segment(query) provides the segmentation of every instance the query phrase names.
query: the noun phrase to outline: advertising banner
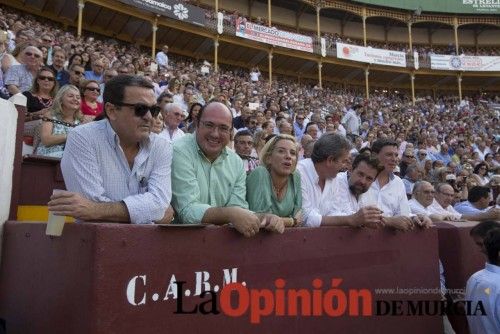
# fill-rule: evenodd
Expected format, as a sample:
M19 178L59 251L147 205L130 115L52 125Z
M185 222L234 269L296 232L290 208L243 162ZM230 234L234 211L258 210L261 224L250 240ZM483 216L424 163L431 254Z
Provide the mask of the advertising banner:
M404 52L387 50L340 43L336 43L337 47L337 57L341 59L380 65L400 67L406 67L406 56Z
M313 53L313 42L312 37L281 30L274 27L268 27L248 22L245 18L239 17L236 22L236 36L268 44Z
M464 71L500 71L500 57L490 56L465 56L443 55L431 55L431 69L441 70Z
M119 0L122 2L129 5L164 16L182 21L200 26L205 26L205 14L203 9L195 6L184 3L180 1L168 0Z
M413 11L420 14L422 11L450 13L457 14L500 14L500 0L438 0L440 1L432 0L422 0L418 1L410 0L353 0L356 2L365 4L396 8Z

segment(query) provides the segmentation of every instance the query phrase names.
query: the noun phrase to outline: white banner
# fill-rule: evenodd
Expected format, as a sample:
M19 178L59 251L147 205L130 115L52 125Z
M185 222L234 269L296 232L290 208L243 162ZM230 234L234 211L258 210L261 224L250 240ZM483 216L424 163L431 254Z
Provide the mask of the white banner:
M441 70L464 71L500 71L500 57L490 56L465 56L443 55L431 55L431 69Z
M279 30L274 27L268 27L252 23L247 21L246 18L239 17L236 22L236 36L260 42L282 47L313 53L313 42L312 37L298 34L286 31Z
M337 57L342 59L373 64L391 66L402 67L406 67L406 56L404 52L387 50L340 43L336 43L337 49Z

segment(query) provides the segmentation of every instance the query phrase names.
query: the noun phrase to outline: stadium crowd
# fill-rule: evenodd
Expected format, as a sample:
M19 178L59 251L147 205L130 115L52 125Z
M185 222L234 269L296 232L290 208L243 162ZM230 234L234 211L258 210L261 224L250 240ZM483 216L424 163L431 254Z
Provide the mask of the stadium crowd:
M54 213L84 220L130 221L134 223L230 223L245 236L253 236L262 228L282 234L285 227L300 225L314 227L328 225L378 228L387 227L404 231L431 226L433 221L500 221L498 202L500 189L499 112L500 97L479 95L459 99L453 96L420 97L413 106L407 95L377 91L367 100L360 92L298 83L286 78L267 82L258 69L224 68L214 71L210 63L171 55L166 44L153 60L137 46L91 37L78 38L61 28L0 6L1 27L5 32L0 35L0 96L5 99L20 93L27 99L27 119L26 136L32 136L35 154L59 158L68 191L53 194L48 206Z
M266 142L275 134L290 134L298 143L298 161L309 158L315 143L324 133L335 133L346 136L352 141L350 163L359 152L370 151L375 140L393 141L397 147L397 164L393 172L402 178L408 198L414 195L415 185L425 180L436 186L450 184L455 196L449 204L460 206L461 202L468 200L471 189L477 186L488 186L493 192L489 202L494 203L499 190L498 111L491 107L500 102L498 96L487 99L479 96L458 101L456 97L442 96L435 100L429 96L420 98L413 107L407 96L392 93L373 93L369 99L362 98L359 92L301 84L282 78L269 83L255 67L251 71L235 68L214 72L210 63L170 55L165 45L153 60L136 46L90 37L79 38L55 25L53 25L2 7L3 26L8 32L0 45L1 55L0 87L4 98L20 92L27 97L28 120L35 119L34 144L36 153L60 158L63 154L67 133L77 125L103 118L103 95L107 81L120 74L140 75L153 84L156 99L164 110L158 117L154 131L161 133L170 132L163 137L173 141L196 130L199 110L211 101L219 101L230 110L234 119L234 128L229 145L243 158L246 171L250 172L259 165L259 155ZM496 209L492 209L492 214L485 217L498 218ZM173 102L175 107L164 107Z

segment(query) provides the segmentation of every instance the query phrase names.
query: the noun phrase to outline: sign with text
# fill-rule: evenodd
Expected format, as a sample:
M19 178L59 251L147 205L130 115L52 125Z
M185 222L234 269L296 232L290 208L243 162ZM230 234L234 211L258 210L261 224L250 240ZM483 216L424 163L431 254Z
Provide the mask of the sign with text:
M182 21L200 26L205 26L205 14L203 9L195 6L184 3L180 1L166 0L119 0L122 2L135 7L158 14L164 16Z
M312 37L303 35L281 30L274 27L268 27L250 22L248 22L245 18L239 17L236 22L236 36L268 44L313 53L313 42Z
M380 65L402 67L406 67L406 56L404 52L387 50L340 43L336 43L337 47L337 57L341 59Z
M431 69L441 70L464 71L500 71L500 57L490 56L465 56L443 55L431 55Z

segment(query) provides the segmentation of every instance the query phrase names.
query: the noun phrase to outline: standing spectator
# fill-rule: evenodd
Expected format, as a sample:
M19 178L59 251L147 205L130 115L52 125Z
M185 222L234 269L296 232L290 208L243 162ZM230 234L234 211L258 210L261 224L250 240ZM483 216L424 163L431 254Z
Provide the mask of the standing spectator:
M49 67L42 67L38 73L35 79L31 90L22 93L27 97L27 111L30 115L30 118L41 115L47 110L44 109L51 107L55 96L59 88L55 80L54 72Z
M345 128L348 136L355 137L355 136L359 136L359 132L361 123L360 115L362 111L362 106L358 104L356 104L351 108L350 108L344 116L341 121L341 123Z
M251 82L255 83L259 81L259 78L261 75L260 71L258 67L253 67L251 70L250 75L249 73Z
M41 66L42 52L37 48L33 46L29 46L23 50L22 56L23 64L17 65L12 65L7 72L4 80L8 90L11 95L14 95L31 89L33 83L33 79Z
M483 241L488 261L484 269L473 274L468 280L466 288L466 300L471 301L474 306L480 301L484 308L484 314L482 313L467 316L470 332L472 334L495 333L500 333L500 239L500 228L490 230Z
M168 69L169 62L168 53L168 45L164 45L162 48L162 51L158 52L156 56L156 63L158 64L159 68L159 70L166 69Z
M103 110L103 104L97 101L97 99L100 94L100 90L99 83L94 80L89 80L82 83L81 84L82 99L81 102L81 110L83 114L95 117L101 114Z

